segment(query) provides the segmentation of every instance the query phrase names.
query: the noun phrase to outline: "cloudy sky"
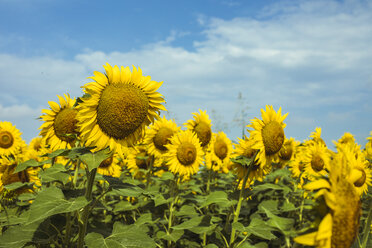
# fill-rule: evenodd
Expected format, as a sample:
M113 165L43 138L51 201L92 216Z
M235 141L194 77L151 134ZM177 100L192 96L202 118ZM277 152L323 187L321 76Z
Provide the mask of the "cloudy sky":
M112 65L138 66L155 81L164 81L160 91L165 97L169 111L166 116L174 119L180 125L193 117L191 113L206 109L212 120L214 131L224 130L232 140L241 136L242 124L239 120L243 116L243 123L247 125L252 118L260 117L260 111L266 104L273 105L275 110L282 106L282 113L289 113L287 119L286 136L302 141L317 127L322 127L322 136L330 146L346 132L351 132L360 144L364 145L372 127L372 1L355 0L335 1L244 1L226 0L146 1L37 0L0 0L0 121L11 121L23 134L23 138L28 142L37 135L41 121L37 119L43 108L48 108L48 101L58 101L57 96L66 93L78 97L82 95L81 86L88 82L94 71L104 72L102 65L108 62Z

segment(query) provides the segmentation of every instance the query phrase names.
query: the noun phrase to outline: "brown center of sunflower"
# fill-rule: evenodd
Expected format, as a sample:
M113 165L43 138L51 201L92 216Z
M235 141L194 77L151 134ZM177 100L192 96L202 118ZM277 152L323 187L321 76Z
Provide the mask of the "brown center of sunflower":
M101 162L101 165L100 163L99 168L105 168L109 167L112 163L113 162L113 158L112 156L108 158L107 158Z
M146 119L149 107L149 102L145 93L141 89L131 84L118 83L114 84L109 84L103 91L100 98L97 109L97 122L102 131L109 136L120 140L124 139L134 132L143 124Z
M245 149L243 154L242 155L248 158L250 158L255 154L256 150L249 147Z
M194 131L199 139L201 143L201 146L206 146L210 141L212 132L210 127L211 126L204 122L200 122L194 127Z
M214 144L214 151L217 157L222 160L225 158L226 158L228 150L227 144L222 140L218 138Z
M75 138L71 136L67 136L70 134L77 134L76 130L76 126L77 122L76 117L77 112L75 109L69 108L65 108L60 111L56 116L54 121L54 125L55 135L61 140L67 142L72 142Z
M6 149L12 146L14 142L14 138L12 134L10 132L6 131L0 131L0 147L4 149Z
M279 157L284 160L290 160L293 152L292 146L288 144L286 145L285 145L280 149L279 153Z
M147 152L141 152L136 155L136 164L138 168L143 169L147 169L147 159L142 159L145 157L149 155L145 153Z
M282 147L284 140L284 131L282 125L280 124L276 121L272 121L264 126L261 132L262 132L262 137L266 155L272 155L278 152Z
M360 172L361 170L362 175L358 180L354 182L354 185L357 187L362 187L364 184L366 180L366 174L364 170L359 168L355 168L358 169Z
M324 162L322 158L318 155L316 154L312 156L311 165L312 169L317 172L321 172L319 171L323 170L324 166Z
M14 171L16 166L18 165L15 164L10 164L12 165L8 165L7 168L1 178L2 181L4 185L8 185L12 183L19 182L26 183L24 182L29 182L29 179L27 171L23 171L13 174Z
M169 128L165 127L161 127L156 134L153 139L153 142L156 148L162 151L166 151L168 149L164 146L166 145L170 142L169 139L170 138L172 137L173 133L173 131Z
M191 165L196 159L197 153L197 151L194 145L188 142L183 142L185 143L180 144L178 148L177 149L177 158L181 164L187 166L187 165Z

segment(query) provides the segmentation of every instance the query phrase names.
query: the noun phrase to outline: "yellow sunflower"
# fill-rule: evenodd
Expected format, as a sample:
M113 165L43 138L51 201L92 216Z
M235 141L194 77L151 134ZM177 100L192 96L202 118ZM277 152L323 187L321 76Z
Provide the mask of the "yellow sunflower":
M349 177L350 181L355 187L359 195L361 195L368 192L368 186L371 186L371 182L372 172L369 166L369 162L365 158L364 154L360 150L356 152L354 147L345 145L342 147L340 147L340 153L343 153L344 156L351 169Z
M36 137L32 139L29 145L29 148L34 150L38 152L39 151L43 148L45 147L45 145L43 141L44 141L42 137Z
M253 130L248 130L252 139L254 144L252 146L253 149L260 150L256 158L261 167L267 165L271 166L271 162L280 150L281 149L285 139L284 129L287 125L282 121L287 117L288 113L284 115L281 114L281 107L276 113L272 106L266 105L266 112L261 108L262 120L256 118L251 120L251 124L246 126L255 129Z
M166 144L169 144L170 140L169 139L176 133L180 130L180 129L174 121L175 120L168 120L164 117L160 119L155 121L154 124L150 125L149 129L146 130L146 134L143 143L147 145L149 155L153 155L157 158L161 158L163 154L167 151Z
M226 173L227 168L229 163L230 163L230 155L232 152L232 143L230 139L228 138L224 132L220 132L216 133L213 133L210 147L205 156L205 163L207 168L216 172L221 171Z
M196 134L189 130L181 131L176 134L172 136L170 144L165 145L168 149L167 153L164 155L168 168L173 174L177 174L181 177L186 177L190 176L194 174L199 170L199 166L203 163L203 159L204 153L201 147L201 144Z
M14 126L9 122L0 122L0 157L3 156L8 156L13 155L13 156L21 152L21 150L25 144L25 143L21 137L21 132Z
M327 146L323 139L321 137L321 133L322 131L320 127L316 127L314 132L312 132L310 136L315 143L320 143L324 145L325 146Z
M109 146L111 150L116 150L121 153L121 146L132 145L142 137L146 126L158 119L160 110L167 110L161 103L165 102L162 95L156 91L162 84L162 82L151 81L151 76L142 76L142 70L133 66L133 72L130 71L129 67L125 67L112 66L107 63L104 67L106 75L100 72L95 71L93 77L91 77L94 81L83 86L85 94L86 92L88 97L83 97L78 107L79 111L77 117L82 138L85 142L87 146L96 146L97 151L103 149Z
M16 182L29 183L34 183L34 189L41 186L41 183L38 177L38 173L39 169L38 167L30 167L25 170L15 173L13 172L19 163L24 161L17 159L12 159L5 157L0 158L0 192L6 191L7 195L6 197L10 197L24 193L28 192L32 192L32 190L22 188L9 192L3 187Z
M97 173L101 174L102 175L114 177L120 177L121 173L121 166L118 164L120 163L119 156L114 154L114 155L108 158L101 162L101 163L97 169Z
M278 156L279 162L281 165L281 167L283 167L293 159L295 155L297 148L299 144L299 141L297 141L293 138L292 137L289 139L286 138L284 142L282 147L278 153Z
M352 183L347 179L351 169L351 165L347 161L343 153L338 153L330 163L330 171L329 178L322 178L310 183L305 186L305 189L312 190L319 190L315 197L324 197L325 202L329 210L321 222L317 231L296 237L294 241L301 244L309 246L315 246L318 248L329 248L333 247L342 248L347 248L351 247L358 232L361 207L360 197Z
M138 145L131 148L128 150L128 154L125 160L126 166L134 178L135 178L139 179L144 177L144 174L140 169L146 170L150 168L150 164L153 163L152 166L155 167L160 167L162 163L162 160L154 157L152 156L148 153L148 149L146 145Z
M44 109L41 111L45 114L39 117L45 122L38 128L41 129L40 134L45 140L45 144L50 146L51 150L66 149L70 149L73 145L75 138L74 136L78 134L77 129L77 110L73 107L76 101L74 97L72 100L68 94L64 94L65 98L58 96L60 104L52 101L48 102L51 109Z
M306 175L306 177L310 179L311 180L317 177L319 177L323 176L327 174L327 170L329 170L329 166L330 158L329 153L327 147L322 144L324 143L318 142L320 143L313 142L312 141L313 145L309 145L304 147L303 153L302 160L304 167L304 171Z
M188 120L184 125L186 128L196 133L198 138L200 141L203 148L207 147L207 146L210 142L212 136L212 132L211 127L212 126L211 121L206 113L206 111L203 111L199 109L200 114L196 112L192 114L195 120Z
M257 150L252 148L254 142L252 138L246 138L243 139L238 138L239 143L235 145L235 148L232 153L231 157L243 156L247 158L252 158ZM261 166L258 161L255 161L249 173L246 186L247 187L253 183L255 179L259 181L262 181L265 175L269 173L272 167L266 166ZM237 176L238 180L243 180L246 175L248 171L248 167L243 165L239 163L232 163L231 169Z

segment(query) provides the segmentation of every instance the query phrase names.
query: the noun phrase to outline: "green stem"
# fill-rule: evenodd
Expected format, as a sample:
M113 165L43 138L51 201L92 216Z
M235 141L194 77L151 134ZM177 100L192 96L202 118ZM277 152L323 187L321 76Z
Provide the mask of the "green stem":
M365 248L367 247L368 239L370 232L370 228L372 221L372 198L369 202L369 210L367 219L365 223L363 231L362 246L360 247Z
M244 178L242 186L240 192L237 207L234 213L234 217L232 225L237 222L238 222L239 217L242 203L245 187L251 170L255 162L256 154L257 156L258 150L253 157L249 165L248 166L247 171ZM231 247L235 240L236 230L234 227L232 227L229 245Z
M90 207L90 203L83 208L83 212L80 220L79 221L79 231L78 244L78 248L83 248L86 231L88 222L88 218L90 213L91 208ZM97 168L96 168L89 172L87 171L88 180L86 189L85 193L85 197L89 203L92 199L92 191L96 174Z
M173 213L175 209L175 205L177 202L179 197L178 194L178 181L177 183L178 178L176 175L174 179L174 184L170 190L172 192L170 192L173 199L170 206L169 211L168 225L167 234L170 235L171 233L171 229L173 221ZM172 241L170 240L168 240L167 245L168 248L171 247Z

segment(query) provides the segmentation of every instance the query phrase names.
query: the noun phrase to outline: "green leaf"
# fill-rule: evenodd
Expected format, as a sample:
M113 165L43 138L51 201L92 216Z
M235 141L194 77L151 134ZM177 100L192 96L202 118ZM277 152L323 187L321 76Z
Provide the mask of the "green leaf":
M42 157L54 158L58 156L64 156L68 154L70 150L71 149L60 149L58 150L57 150L51 153L42 155Z
M64 195L60 189L54 186L49 187L39 192L30 208L28 222L29 224L46 218L55 214L71 212L82 208L86 206L89 202L83 197L79 197L68 200L64 199Z
M264 184L254 186L253 188L253 192L256 193L261 192L259 191L272 190L283 190L283 187L279 185L275 184L268 183L264 183Z
M262 213L266 213L267 211L270 212L275 213L279 213L278 209L278 201L274 200L265 200L260 203L258 207L259 211L257 212Z
M125 200L123 200L114 205L114 211L115 213L125 211L133 210L138 208L138 206L137 205L133 205L129 202Z
M238 156L234 158L229 159L232 161L232 162L241 164L243 166L248 166L252 163L253 159L253 157L249 158L245 156L241 155L242 156Z
M32 188L33 183L24 182L26 183L18 182L14 182L16 183L7 184L9 185L4 185L3 187L8 190L14 190L24 187Z
M94 153L88 152L85 153L78 157L87 165L89 171L90 171L98 167L104 160L108 158L112 155L108 148L99 151Z
M41 165L40 163L33 159L31 159L22 163L18 164L13 173L14 173L14 174L24 170L28 168L29 167L37 167Z
M276 239L277 237L271 233L274 229L266 224L266 222L261 219L257 218L253 218L251 221L251 222L248 227L244 228L246 229L244 230L252 234L253 234L258 237L268 240Z
M58 181L64 183L62 184L66 184L69 180L69 174L65 173L66 169L62 164L55 164L55 165L43 171L40 171L39 174L40 177L43 182L49 182Z
M35 232L39 226L42 221L43 220L39 220L39 221L32 223L26 224L28 225L13 226L9 227L5 232L0 235L0 248L17 248L22 247L27 243L31 241L33 237Z
M206 201L199 207L202 208L209 205L214 203L217 204L222 207L227 207L231 205L231 203L228 199L227 197L227 193L223 191L214 191L208 195Z
M113 231L111 235L105 238L100 234L96 233L89 233L85 238L86 245L90 248L137 248L150 247L148 248L156 247L155 241L149 237L143 229L134 225L124 225L118 222L114 222Z
M136 226L140 226L148 223L152 223L153 222L152 219L152 213L146 213L144 214L143 214L139 217L135 223Z
M196 212L196 211L194 207L189 205L183 205L180 209L179 211L175 212L175 216L185 216L192 217L200 215Z
M166 199L162 196L164 195L158 194L153 197L151 197L154 201L155 207L157 207L157 206L171 202L174 199L171 197L167 199Z
M172 227L172 229L178 230L189 229L193 227L198 226L201 222L203 218L203 216L198 216L200 217L195 217L180 224Z
M169 234L165 233L164 231L160 231L156 233L157 238L161 239L168 240L175 242L181 238L184 233L184 230L174 230Z
M203 248L218 248L218 246L214 244L208 244L208 245Z

